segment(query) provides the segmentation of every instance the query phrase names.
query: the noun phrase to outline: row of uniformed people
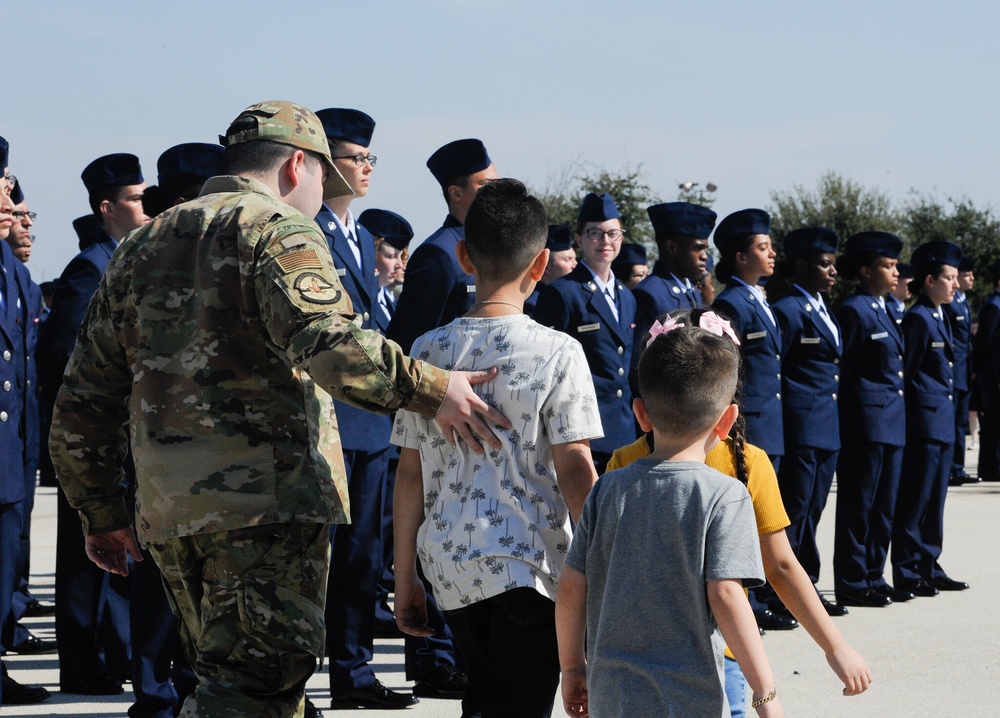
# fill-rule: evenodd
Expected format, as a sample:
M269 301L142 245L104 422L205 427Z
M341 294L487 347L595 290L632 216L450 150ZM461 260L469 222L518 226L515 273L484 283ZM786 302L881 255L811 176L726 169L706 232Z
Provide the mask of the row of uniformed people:
M5 625L0 635L0 651L37 652L44 642L19 629L17 622L27 611L33 600L26 587L29 543L25 540L35 487L34 473L38 455L37 406L34 395L36 373L32 349L37 340L38 322L41 311L41 293L24 264L26 256L17 257L8 241L15 222L15 212L27 213L23 195L17 191L9 169L10 146L6 139L0 137L0 287L0 548L0 621ZM37 703L48 699L49 693L44 687L23 685L8 674L6 663L1 662L0 704L16 705Z
M928 298L922 282L933 282L961 256L940 255L942 245L931 244L914 253L919 297L910 320L894 321L884 295L895 288L901 240L887 233L865 232L849 239L839 262L861 281L859 290L834 316L823 299L837 276L837 234L823 228L805 228L790 232L783 245L793 280L791 293L771 307L760 284L774 272L775 255L770 243L770 217L762 210L743 210L723 219L713 237L721 256L716 273L726 286L712 305L731 318L743 341L744 382L740 401L750 440L768 452L778 472L783 496L792 524L788 532L794 550L815 583L819 579L820 561L815 536L836 469L848 476L841 490L834 581L839 606L824 601L832 615L843 615L845 605L881 605L923 594L966 587L916 555L940 555L940 538L914 526L913 512L940 511L952 464L965 458L953 453L956 433L955 410L936 414L930 427L918 408L927 373L946 368L952 374L932 380L951 387L962 366L926 367L903 351L903 328L914 324ZM697 306L702 300L692 282L704 268L716 214L705 208L676 202L649 208L661 256L648 276L631 291L637 303L632 322L630 291L607 272L622 236L612 197L594 194L584 200L577 229L582 263L568 275L539 291L534 318L568 332L584 344L592 370L606 437L593 443L596 460L633 437L624 356L631 354L630 338L641 335L656 316L681 306ZM938 448L947 458L943 479L930 475L927 461L914 459L906 476L913 485L933 486L937 494L902 497L900 518L893 523L909 410L911 434L924 447L948 437ZM893 556L895 592L882 578L894 524L898 533ZM963 320L943 318L950 296L934 311L948 327ZM858 353L883 353L882 362L857 361ZM932 343L950 355L956 346L949 332L946 344ZM862 320L878 320L883 330L866 332ZM875 316L859 315L856 307L867 301ZM864 283L878 269L883 281ZM910 357L908 376L904 371L904 356ZM954 407L955 391L945 395ZM846 352L849 366L840 366Z

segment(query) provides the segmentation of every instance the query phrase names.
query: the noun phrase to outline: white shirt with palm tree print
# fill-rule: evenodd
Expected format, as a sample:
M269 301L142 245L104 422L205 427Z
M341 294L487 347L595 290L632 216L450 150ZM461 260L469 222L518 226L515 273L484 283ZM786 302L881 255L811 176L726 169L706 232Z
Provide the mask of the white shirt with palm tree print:
M504 446L485 455L476 455L460 440L455 448L448 444L436 422L406 410L397 414L392 441L401 446L419 450L422 462L425 518L417 537L417 552L441 609L454 610L518 587L532 587L553 600L572 534L567 507L557 487L551 445L601 437L603 433L590 371L581 345L569 335L542 326L524 315L489 318L461 318L420 337L413 345L410 355L447 369L470 371L498 367L497 378L474 389L489 404L498 408L514 424L511 430L494 429Z

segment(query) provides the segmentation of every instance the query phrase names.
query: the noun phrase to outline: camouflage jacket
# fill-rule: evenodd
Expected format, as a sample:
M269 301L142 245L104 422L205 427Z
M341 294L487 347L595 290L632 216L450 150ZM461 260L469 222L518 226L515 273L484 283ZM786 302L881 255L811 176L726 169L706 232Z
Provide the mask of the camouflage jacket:
M398 347L373 331L362 329L340 284L326 242L313 221L277 199L265 185L252 179L228 176L209 179L199 198L161 214L125 239L118 248L91 303L57 399L50 438L51 457L70 504L80 512L85 533L100 533L130 525L119 486L127 426L137 474L136 524L142 541L283 522L347 522L349 509L345 470L331 396L364 409L387 413L404 407L431 417L437 410L447 388L448 373L404 355Z

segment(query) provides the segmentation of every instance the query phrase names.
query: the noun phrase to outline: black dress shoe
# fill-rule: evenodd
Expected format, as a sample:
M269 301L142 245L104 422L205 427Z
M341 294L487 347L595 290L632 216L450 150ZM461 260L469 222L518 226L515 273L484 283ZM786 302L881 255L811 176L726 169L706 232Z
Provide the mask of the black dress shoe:
M922 580L904 583L897 582L895 588L898 591L906 591L920 597L932 597L938 595L938 589L931 585L927 582Z
M790 630L795 628L799 625L796 619L778 614L771 610L755 610L754 615L759 628L765 630Z
M57 645L56 641L45 640L30 634L28 638L10 648L9 652L21 655L30 655L56 653L57 649Z
M377 678L373 684L347 695L336 697L331 700L331 710L345 710L368 709L391 710L408 708L420 702L412 694L396 692L388 689Z
M75 677L60 679L60 692L65 693L87 695L115 695L123 693L123 687L121 682L107 673L102 671Z
M37 599L34 599L27 604L23 615L26 617L43 617L50 616L55 614L55 605L50 603L43 603Z
M39 686L28 686L20 684L8 676L4 675L2 679L2 700L4 706L11 705L27 705L40 703L48 699L51 695L49 691L43 687Z
M838 617L848 615L849 611L845 606L832 603L821 594L818 594L822 605L827 614L832 617Z
M861 590L842 591L837 594L837 598L838 604L845 606L876 607L884 607L892 604L892 599L873 589L866 588Z
M422 698L451 699L462 699L465 695L468 685L468 680L465 674L450 665L445 665L437 667L426 679L416 681L413 690L413 695Z
M322 713L318 708L307 696L304 702L304 712L303 714L304 718L322 718Z
M927 583L933 587L941 591L959 591L969 589L969 584L949 578L951 577L944 576L940 578L933 578L928 580Z
M886 584L873 589L878 593L883 596L890 598L895 603L906 602L912 600L916 597L911 591L899 588L894 588Z

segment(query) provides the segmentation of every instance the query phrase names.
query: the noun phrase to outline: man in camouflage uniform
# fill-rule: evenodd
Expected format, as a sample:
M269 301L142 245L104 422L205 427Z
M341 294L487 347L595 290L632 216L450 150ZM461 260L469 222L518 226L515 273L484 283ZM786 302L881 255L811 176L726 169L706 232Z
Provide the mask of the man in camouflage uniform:
M328 567L329 523L348 521L346 479L331 396L377 412L405 408L436 417L449 437L455 432L481 450L473 432L499 446L485 422L508 423L473 394L470 383L488 380L492 374L448 373L411 358L373 331L362 329L341 287L324 239L312 220L324 199L351 191L333 165L321 123L309 109L276 100L251 106L232 123L223 139L228 175L209 179L198 198L166 212L121 242L89 310L56 405L50 445L57 474L71 504L80 511L90 559L108 571L126 574L128 556L139 556L119 485L125 425L129 426L137 477L136 518L140 536L165 575L187 653L200 678L198 688L184 704L181 716L301 716L304 687L324 646L323 608Z

